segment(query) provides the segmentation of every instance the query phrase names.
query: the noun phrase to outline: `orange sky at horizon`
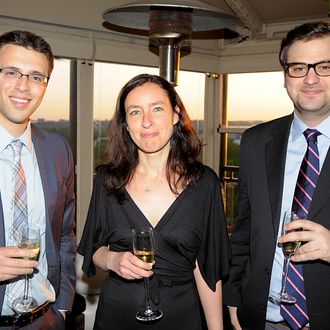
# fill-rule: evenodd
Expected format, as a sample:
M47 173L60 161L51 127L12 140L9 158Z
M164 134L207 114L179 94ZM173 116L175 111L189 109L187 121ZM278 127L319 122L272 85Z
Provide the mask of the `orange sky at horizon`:
M269 73L230 74L228 80L228 120L234 121L257 120L267 121L292 112L294 109L283 85L283 72L271 72ZM143 73L158 74L158 68L149 68L96 62L94 66L94 120L109 120L114 110L117 97L121 88L129 79L138 74ZM70 60L61 59L55 61L54 69L43 102L32 117L33 120L41 119L57 121L61 119L68 120L69 116ZM203 119L205 74L201 73L195 73L179 71L179 85L175 88L183 101L192 120Z
M255 121L268 121L288 114L293 111L293 106L284 86L284 77L282 72L269 72L267 73L230 74L228 80L228 99L227 103L228 113L228 121L239 121L244 120Z

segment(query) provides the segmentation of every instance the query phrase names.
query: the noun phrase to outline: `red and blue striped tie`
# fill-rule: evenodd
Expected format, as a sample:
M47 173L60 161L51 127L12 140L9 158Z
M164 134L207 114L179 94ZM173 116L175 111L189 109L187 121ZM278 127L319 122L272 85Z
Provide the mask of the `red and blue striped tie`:
M299 215L300 214L308 214L309 209L313 196L319 174L319 154L317 144L317 137L320 133L316 130L312 129L306 129L304 135L307 141L308 147L301 165L296 185L292 207L292 211ZM286 288L288 293L296 298L296 303L291 305L285 304L281 304L280 310L281 314L293 330L301 329L309 320L304 286L303 269L301 264L295 264L291 263L288 271L287 284Z

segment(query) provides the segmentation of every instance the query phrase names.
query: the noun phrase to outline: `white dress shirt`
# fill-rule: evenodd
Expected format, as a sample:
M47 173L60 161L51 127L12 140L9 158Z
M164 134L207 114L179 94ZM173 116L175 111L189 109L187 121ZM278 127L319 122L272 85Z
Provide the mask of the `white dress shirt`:
M40 229L40 252L37 269L30 280L32 289L32 295L39 305L47 301L55 301L55 292L47 277L48 272L45 245L45 233L46 221L45 204L42 184L38 164L31 137L31 127L29 122L26 130L23 135L19 138L24 144L22 150L21 162L26 176L27 194L28 216L29 226L32 228L37 225ZM0 124L0 184L1 200L3 209L6 244L8 243L9 232L12 225L12 217L11 202L13 195L12 167L13 157L13 153L12 149L9 145L11 141L15 140ZM11 315L13 312L7 302L7 295L5 295L1 315Z

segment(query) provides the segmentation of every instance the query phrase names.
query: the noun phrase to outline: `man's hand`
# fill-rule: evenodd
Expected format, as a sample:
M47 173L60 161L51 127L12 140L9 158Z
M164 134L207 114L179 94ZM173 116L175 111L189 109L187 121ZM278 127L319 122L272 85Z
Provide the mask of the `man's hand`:
M33 260L28 260L28 258L32 258L36 256L33 252L24 250L17 247L0 247L0 282L3 281L15 278L15 277L27 274L31 274L38 264L38 262Z
M291 232L287 234L280 237L278 242L283 243L293 241L301 241L306 243L302 244L297 250L294 256L290 259L295 262L300 262L319 259L330 263L330 230L319 224L309 220L296 220L287 225L286 229ZM301 231L298 229L304 229Z

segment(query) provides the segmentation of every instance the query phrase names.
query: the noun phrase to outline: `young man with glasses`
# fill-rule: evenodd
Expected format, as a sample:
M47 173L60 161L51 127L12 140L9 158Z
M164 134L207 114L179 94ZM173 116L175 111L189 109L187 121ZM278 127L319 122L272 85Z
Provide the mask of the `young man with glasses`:
M54 56L48 43L41 37L26 31L12 31L0 35L0 265L0 329L8 329L19 328L32 330L45 329L64 329L65 311L71 310L75 289L75 257L76 247L74 231L74 217L75 207L73 165L71 152L68 142L61 136L35 128L29 118L42 102L53 67ZM37 257L33 252L17 248L16 234L22 227L33 228L37 226L40 230L40 251ZM31 287L27 293L34 298L35 304L29 309L23 304L19 311L14 312L15 300L23 295L25 274L30 276ZM37 262L28 258L36 258ZM17 145L19 150L16 155Z
M224 302L229 306L232 323L235 329L267 330L272 329L330 329L330 156L330 22L317 22L304 24L291 30L281 44L280 61L284 71L284 85L294 105L293 114L251 128L244 133L241 142L238 215L236 226L231 237L232 256L232 267L228 281L224 285ZM285 242L302 242L291 259L286 287L287 292L296 299L296 303L284 303L272 298L273 294L281 291L284 257L281 247ZM307 220L296 220L285 229L291 232L281 237L281 224L285 211L293 211L301 218L306 217Z

